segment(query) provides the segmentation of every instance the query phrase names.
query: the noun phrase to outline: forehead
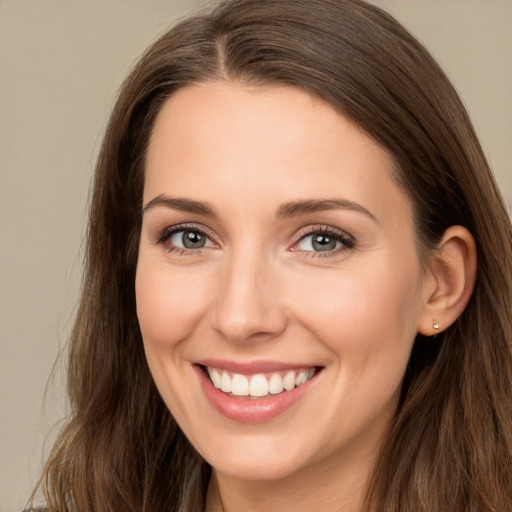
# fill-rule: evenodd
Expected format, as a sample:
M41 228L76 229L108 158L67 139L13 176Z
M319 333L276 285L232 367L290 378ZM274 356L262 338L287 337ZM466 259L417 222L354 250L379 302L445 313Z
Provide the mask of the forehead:
M144 202L161 193L185 195L208 201L235 201L238 196L241 201L276 201L301 199L305 196L329 197L340 194L352 201L367 203L379 212L400 205L410 214L408 202L393 177L393 160L387 153L359 128L342 116L328 104L296 88L247 86L234 83L214 82L185 87L168 100L157 117L148 148L144 194ZM247 189L252 192L250 197L243 197ZM223 194L226 190L234 194L227 197Z

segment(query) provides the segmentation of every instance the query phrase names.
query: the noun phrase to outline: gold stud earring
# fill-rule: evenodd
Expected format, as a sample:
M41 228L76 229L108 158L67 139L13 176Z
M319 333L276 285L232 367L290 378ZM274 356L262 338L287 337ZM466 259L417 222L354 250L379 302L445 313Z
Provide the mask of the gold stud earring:
M434 318L433 325L434 330L438 331L440 328L439 323Z

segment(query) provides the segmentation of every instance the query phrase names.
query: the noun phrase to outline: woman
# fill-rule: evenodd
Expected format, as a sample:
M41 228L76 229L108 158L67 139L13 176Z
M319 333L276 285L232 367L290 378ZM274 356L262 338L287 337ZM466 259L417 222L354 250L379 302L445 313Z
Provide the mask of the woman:
M248 510L443 511L503 511L512 505L511 353L512 233L507 213L466 113L451 84L426 51L391 16L360 0L240 0L224 2L210 14L182 21L148 50L123 86L108 126L98 163L91 208L86 272L80 308L71 340L68 385L73 414L56 443L41 480L49 510L218 511Z

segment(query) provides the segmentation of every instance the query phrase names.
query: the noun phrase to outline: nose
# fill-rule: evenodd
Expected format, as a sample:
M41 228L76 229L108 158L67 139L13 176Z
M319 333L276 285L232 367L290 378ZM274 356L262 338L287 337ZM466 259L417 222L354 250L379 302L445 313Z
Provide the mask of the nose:
M263 257L254 253L248 254L247 250L243 255L234 255L229 261L225 261L221 273L219 291L213 308L212 319L212 328L225 339L233 343L240 343L270 340L279 336L285 331L287 323L286 309L282 300L277 269Z

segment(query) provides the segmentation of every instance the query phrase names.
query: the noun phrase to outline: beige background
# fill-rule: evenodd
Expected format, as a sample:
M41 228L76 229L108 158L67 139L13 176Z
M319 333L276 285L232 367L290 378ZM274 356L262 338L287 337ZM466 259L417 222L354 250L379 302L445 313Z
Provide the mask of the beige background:
M0 0L0 333L0 512L20 511L40 470L45 436L52 440L52 426L65 413L62 372L57 369L46 394L46 409L42 409L45 386L56 357L65 344L75 308L80 269L81 242L85 227L85 211L89 182L105 121L122 78L139 53L177 17L205 3L199 0ZM433 52L453 80L473 118L508 204L512 204L512 0L375 0L402 20Z

